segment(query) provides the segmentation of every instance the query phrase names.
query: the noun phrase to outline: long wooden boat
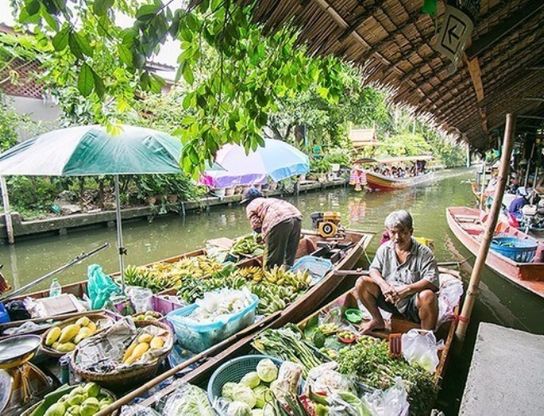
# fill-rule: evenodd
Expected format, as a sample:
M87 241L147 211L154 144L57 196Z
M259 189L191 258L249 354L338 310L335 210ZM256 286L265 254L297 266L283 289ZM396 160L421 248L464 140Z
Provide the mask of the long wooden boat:
M397 178L391 176L387 176L368 170L363 170L366 174L367 184L368 187L374 190L385 191L389 191L408 188L426 183L433 180L434 176L434 172L431 172L413 177Z
M486 263L490 268L516 285L540 296L544 298L544 263L540 262L530 263L519 263L492 250L489 250ZM481 212L477 209L464 207L451 207L446 210L447 221L450 228L459 241L469 250L475 255L478 253L484 229L484 225L480 219ZM501 223L497 231L501 234L522 239L528 239L537 242L538 241L514 227ZM540 258L540 252L544 249L540 244L535 258Z
M251 354L253 349L251 343L259 333L268 328L279 328L284 325L278 320L263 326L262 330L243 337L214 357L207 358L205 362L194 370L178 379L178 383L174 383L153 394L151 397L139 402L140 406L151 407L174 391L182 383L189 383L197 385L205 385L206 380L210 377L213 371L225 362L239 356ZM444 323L435 333L438 341L443 340L443 347L438 351L439 357L439 363L434 375L434 384L439 386L444 376L449 358L457 324L456 320ZM302 330L311 319L338 307L345 308L354 306L354 299L351 288L343 294L320 309L311 313L312 309L305 309L305 317L297 323ZM388 339L390 334L399 334L408 332L411 328L418 328L419 326L400 317L393 317L389 323L387 330L371 334L383 339ZM95 416L104 416L131 402L138 392L142 393L158 383L157 378L145 384L139 389L115 402L109 407L100 412ZM460 279L459 273L454 270L441 268L440 272ZM161 380L167 379L168 373L160 376ZM455 314L460 310L456 307Z

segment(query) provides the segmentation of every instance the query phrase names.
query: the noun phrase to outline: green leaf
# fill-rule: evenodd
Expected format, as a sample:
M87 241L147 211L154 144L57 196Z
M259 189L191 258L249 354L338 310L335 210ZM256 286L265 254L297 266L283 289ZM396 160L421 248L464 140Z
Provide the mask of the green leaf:
M89 65L83 64L81 68L79 73L77 86L81 94L85 97L89 96L93 90L95 85L94 76L94 72Z
M130 67L132 67L133 63L133 56L131 51L125 44L121 44L120 46L119 44L119 55L121 62Z
M104 97L105 93L105 86L101 78L93 71L93 74L95 91L99 98L101 99Z
M57 51L61 51L65 49L68 45L69 36L71 28L67 25L66 24L52 39L52 44L55 50Z
M192 42L193 38L193 31L186 26L182 25L180 26L179 35L180 39L187 42Z
M183 69L182 73L185 80L188 84L192 85L194 81L194 76L193 71L190 65L186 63L187 64L183 65Z
M187 13L184 18L184 22L188 28L194 32L198 32L200 29L200 24L197 18L191 13Z
M194 94L192 93L187 93L183 99L182 103L183 109L187 110L194 106Z
M32 16L36 14L40 11L40 2L37 0L31 0L26 2L26 6L25 7L27 12L29 16Z
M151 74L150 79L150 88L153 93L159 93L162 91L162 87L166 84L165 80L161 77L155 74Z
M75 33L74 36L77 43L80 49L84 55L91 57L93 56L94 50L90 45L88 41L84 35L80 33Z
M69 32L68 37L68 43L70 50L75 57L79 59L83 59L84 57L78 42L73 32Z
M158 11L162 6L160 2L155 4L147 4L142 6L137 10L136 14L136 18L141 21L145 21L150 19L154 16L155 16Z
M203 13L207 12L210 4L210 0L202 0L199 6L198 6L200 9L202 13Z
M93 10L96 15L101 16L105 15L109 9L113 6L114 2L114 0L95 0L94 4L93 5Z
M45 9L46 8L41 8L41 14L43 18L46 22L52 31L58 32L59 26L59 24L56 18L48 13Z

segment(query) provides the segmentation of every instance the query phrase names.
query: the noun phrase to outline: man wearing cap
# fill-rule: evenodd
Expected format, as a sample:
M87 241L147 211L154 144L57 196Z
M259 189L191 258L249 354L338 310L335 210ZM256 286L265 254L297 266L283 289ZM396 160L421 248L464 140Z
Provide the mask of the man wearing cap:
M256 232L262 234L266 246L265 263L265 268L270 268L283 265L292 266L294 262L301 233L301 225L302 215L296 207L286 201L274 198L265 198L261 192L255 188L250 188L244 194L241 204L247 204L246 213L252 228Z

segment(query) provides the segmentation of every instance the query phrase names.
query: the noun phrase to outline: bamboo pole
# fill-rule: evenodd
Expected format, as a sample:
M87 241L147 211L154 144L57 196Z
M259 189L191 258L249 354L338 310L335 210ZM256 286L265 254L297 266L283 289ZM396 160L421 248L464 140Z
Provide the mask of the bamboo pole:
M506 115L506 123L504 137L503 151L500 164L498 181L494 196L493 202L486 224L486 228L474 266L470 279L465 300L463 306L462 311L459 317L459 324L456 331L457 339L464 340L472 311L478 292L478 288L481 276L481 272L484 266L500 211L508 174L509 162L513 146L513 138L515 127L515 116L510 113Z
M14 244L14 234L11 214L10 209L9 197L8 192L6 181L4 177L0 175L0 185L2 196L4 211L5 222L7 234L8 244Z

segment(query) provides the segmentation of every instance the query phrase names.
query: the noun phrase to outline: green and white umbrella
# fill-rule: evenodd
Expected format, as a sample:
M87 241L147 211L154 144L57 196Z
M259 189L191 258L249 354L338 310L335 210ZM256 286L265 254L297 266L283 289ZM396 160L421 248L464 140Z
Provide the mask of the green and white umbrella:
M182 173L179 165L182 149L180 141L169 135L155 130L125 125L120 126L119 134L110 135L104 127L93 125L67 128L52 131L33 138L19 144L0 155L0 176L69 176L114 175L115 181L117 237L119 256L119 265L124 288L124 256L126 252L123 242L119 192L119 175L130 174L171 174ZM215 169L222 169L218 165Z

